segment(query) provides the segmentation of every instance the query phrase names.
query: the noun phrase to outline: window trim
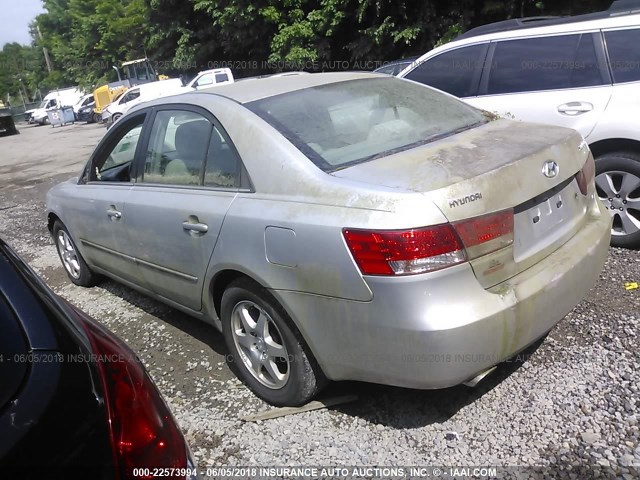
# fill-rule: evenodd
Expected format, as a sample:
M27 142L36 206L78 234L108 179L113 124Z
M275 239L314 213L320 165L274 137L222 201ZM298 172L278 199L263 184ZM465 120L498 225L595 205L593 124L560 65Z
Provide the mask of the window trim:
M148 121L148 125L145 125L146 130L142 144L143 149L139 153L139 157L136 157L135 180L135 185L148 187L205 190L227 192L245 192L254 193L255 190L241 157L238 151L226 130L214 115L208 110L202 107L196 105L183 103L172 103L152 107ZM201 115L209 121L222 135L236 159L236 185L233 187L217 187L204 185L204 176L206 172L206 156L203 162L203 167L200 173L200 185L179 185L147 182L143 182L144 163L146 159L146 155L153 125L158 112L176 110L187 111Z
M603 64L602 40L599 29L591 29L584 31L562 32L553 34L511 37L507 38L492 40L485 61L479 88L478 91L478 97L494 97L506 95L533 94L545 92L551 92L608 87L611 86L611 77L608 64ZM570 36L573 35L591 35L592 37L597 65L604 82L598 85L558 88L535 90L527 90L512 92L490 93L488 91L491 70L494 60L496 48L499 43L522 40L530 40L564 36Z
M444 50L436 54L421 61L419 59L412 62L417 65L401 77L432 88L438 88L407 77L409 75L423 65L443 55L465 48L477 46L482 46L485 48L480 53L478 61L481 63L481 67L476 71L474 72L470 82L470 95L456 98L473 98L478 96L480 91L482 75L486 67L489 56L489 51L492 42L488 41L481 41L483 42L478 42L461 45L456 47ZM453 95L443 90L440 90L448 94Z
M616 82L613 71L611 67L611 61L608 44L607 43L606 34L610 32L614 32L632 30L636 30L640 31L640 26L636 25L632 26L613 27L600 29L602 43L606 60L607 70L609 73L611 85L625 85L637 83L640 83L640 78L637 80L633 80L622 82Z

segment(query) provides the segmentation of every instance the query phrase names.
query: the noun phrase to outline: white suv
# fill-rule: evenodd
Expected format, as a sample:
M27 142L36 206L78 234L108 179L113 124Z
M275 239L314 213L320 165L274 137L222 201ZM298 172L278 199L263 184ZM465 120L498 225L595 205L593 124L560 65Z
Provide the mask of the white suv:
M456 96L481 109L526 121L554 124L577 129L587 141L596 159L596 184L599 195L613 217L612 246L640 247L640 1L615 1L608 11L572 17L541 17L509 20L472 29L452 42L428 52L402 71L399 76L435 87Z

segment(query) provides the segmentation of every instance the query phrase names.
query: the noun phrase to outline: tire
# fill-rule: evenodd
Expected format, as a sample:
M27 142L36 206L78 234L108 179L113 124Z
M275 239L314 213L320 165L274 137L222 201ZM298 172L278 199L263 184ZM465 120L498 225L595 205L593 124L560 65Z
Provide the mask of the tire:
M123 115L119 113L114 113L112 117L112 121L111 123L113 124Z
M307 403L326 385L326 379L308 352L305 342L284 310L267 290L249 279L240 279L231 283L222 295L221 314L223 333L228 350L227 363L234 373L259 397L274 406L297 406ZM261 322L266 328L259 329ZM246 315L250 317L252 323L248 322ZM249 365L256 365L255 371Z
M633 248L640 248L640 154L633 152L613 152L601 155L596 160L596 186L598 195L613 218L611 245L616 247Z
M101 123L102 120L101 115L100 115L97 113L93 113L92 118L93 122L96 123Z
M93 287L98 281L100 277L92 272L81 255L66 228L58 219L54 224L52 232L57 251L60 259L71 282L78 286L87 287Z

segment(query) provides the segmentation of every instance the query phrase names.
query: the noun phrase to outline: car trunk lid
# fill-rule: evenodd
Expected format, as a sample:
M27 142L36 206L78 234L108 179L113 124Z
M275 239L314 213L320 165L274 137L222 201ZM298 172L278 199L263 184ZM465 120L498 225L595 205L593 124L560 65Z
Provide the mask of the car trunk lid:
M584 222L589 199L580 193L575 175L582 168L590 153L579 134L570 129L502 120L498 120L439 141L334 172L334 176L377 185L422 193L438 207L451 223L507 209L514 209L514 240L511 246L472 260L471 264L481 284L487 288L496 285L538 262L571 238Z

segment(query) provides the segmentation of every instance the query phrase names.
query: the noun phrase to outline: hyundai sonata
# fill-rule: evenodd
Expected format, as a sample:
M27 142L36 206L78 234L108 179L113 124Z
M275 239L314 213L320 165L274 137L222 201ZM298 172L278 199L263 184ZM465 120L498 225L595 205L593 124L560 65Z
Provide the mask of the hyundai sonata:
M594 160L581 135L570 129L495 119L447 95L411 81L370 73L331 73L268 78L169 97L139 105L122 118L102 139L80 176L53 188L48 195L48 222L64 266L72 282L88 287L104 274L208 322L223 331L232 368L256 394L275 405L298 405L311 399L328 380L357 380L417 388L443 388L478 378L486 371L543 336L585 296L597 279L607 254L611 220L594 193Z

